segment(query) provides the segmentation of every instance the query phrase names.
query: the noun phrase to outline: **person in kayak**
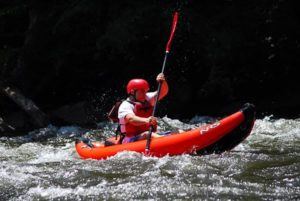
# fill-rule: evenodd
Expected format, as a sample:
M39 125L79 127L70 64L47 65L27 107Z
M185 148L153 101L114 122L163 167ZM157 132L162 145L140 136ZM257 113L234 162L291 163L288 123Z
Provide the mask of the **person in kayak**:
M122 102L118 110L118 116L121 133L125 135L122 143L127 143L132 142L146 138L150 126L153 126L155 131L157 126L157 118L152 115L154 105L157 94L157 91L153 92L149 92L149 84L146 80L142 79L133 79L128 82L127 87L127 94L130 96ZM160 73L156 78L157 82L161 82L161 89L160 93L159 100L166 96L169 90L167 82L165 79L164 74ZM152 137L162 137L156 133L152 133Z

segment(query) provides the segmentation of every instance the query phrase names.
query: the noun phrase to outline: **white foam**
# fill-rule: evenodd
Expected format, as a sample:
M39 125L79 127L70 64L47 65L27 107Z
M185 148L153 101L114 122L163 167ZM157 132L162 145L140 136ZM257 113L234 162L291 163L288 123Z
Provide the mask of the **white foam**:
M235 152L197 157L188 155L158 157L148 157L136 152L123 151L107 160L98 161L94 160L82 160L77 156L73 142L63 136L76 135L82 130L75 127L66 127L58 128L56 135L50 143L43 141L42 143L36 142L24 143L19 146L10 146L8 140L0 142L0 190L9 188L17 194L11 200L78 200L92 199L96 200L119 199L151 199L155 200L174 199L219 199L229 195L232 199L245 198L250 195L255 195L252 199L262 196L267 196L271 199L282 196L295 195L299 194L299 187L297 178L299 169L293 157L299 155L297 151L299 147L300 121L281 119L277 120L267 117L256 122L252 133L245 141L235 148ZM287 154L276 154L279 149L287 150ZM55 141L57 137L63 137L59 144ZM279 161L285 160L284 156L288 156L286 164ZM175 120L175 125L182 124ZM251 152L254 148L258 152ZM264 152L267 148L270 152Z
M37 164L49 162L58 162L70 160L73 160L74 152L74 144L72 143L68 143L63 147L44 146L36 153L36 158L29 161L28 162L32 164Z

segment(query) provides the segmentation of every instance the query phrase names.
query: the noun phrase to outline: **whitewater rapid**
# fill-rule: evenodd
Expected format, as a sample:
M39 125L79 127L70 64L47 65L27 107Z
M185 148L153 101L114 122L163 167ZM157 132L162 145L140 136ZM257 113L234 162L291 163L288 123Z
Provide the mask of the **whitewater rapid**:
M18 137L0 137L0 200L101 200L106 199L122 200L137 199L172 200L177 199L218 200L272 200L276 199L283 200L300 200L300 119L272 119L272 117L265 118L256 120L252 133L246 140L231 151L220 155L192 156L186 155L171 157L167 156L162 158L149 157L133 152L123 152L106 160L82 160L77 156L74 146L74 138L84 135L98 140L113 135L112 129L115 125L105 122L101 122L98 130L88 130L74 126L60 128L52 126L31 132L24 136ZM167 129L167 127L188 128L197 126L197 117L189 124L164 117L160 124L163 129Z

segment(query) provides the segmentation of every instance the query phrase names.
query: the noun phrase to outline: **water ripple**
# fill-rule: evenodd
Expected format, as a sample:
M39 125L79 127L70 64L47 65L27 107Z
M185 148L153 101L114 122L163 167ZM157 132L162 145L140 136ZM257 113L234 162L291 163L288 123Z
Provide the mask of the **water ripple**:
M275 120L270 116L256 121L253 131L249 137L232 151L218 155L196 156L184 155L172 157L166 156L162 158L146 157L141 154L133 152L122 152L106 160L80 160L74 148L74 138L84 134L97 139L113 135L111 131L112 125L104 122L98 130L90 131L77 127L63 127L59 128L51 126L46 128L34 131L22 137L9 138L5 137L0 138L0 200L105 200L109 199L116 200L139 200L143 199L164 200L182 199L187 200L298 200L300 193L300 120L279 119ZM197 118L192 119L194 124L187 124L164 117L164 122L160 122L160 127L166 129L171 126L176 127L184 126L186 128L195 126L200 123Z

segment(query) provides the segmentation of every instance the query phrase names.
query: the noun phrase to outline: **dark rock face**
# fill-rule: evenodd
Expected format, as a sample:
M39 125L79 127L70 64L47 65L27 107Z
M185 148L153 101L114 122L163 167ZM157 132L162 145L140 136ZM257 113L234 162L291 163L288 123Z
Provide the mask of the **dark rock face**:
M299 9L296 5L296 1L279 0L243 1L144 1L114 2L105 0L53 1L28 0L28 1L12 0L4 3L0 2L0 77L19 89L30 98L44 111L49 114L61 107L84 102L89 104L78 104L84 107L89 106L90 118L96 121L102 118L117 97L126 97L124 88L128 80L134 77L143 77L150 81L153 91L156 87L155 78L161 69L165 45L169 34L172 14L175 8L180 8L180 20L171 52L167 65L166 74L170 87L169 97L160 104L160 114L167 114L171 117L182 118L192 117L197 114L204 115L223 115L239 107L246 101L256 104L260 115L273 114L284 117L298 117L300 107L300 85L297 72L300 61L300 48ZM3 100L0 106L4 113L19 112L11 104ZM86 112L86 107L80 109Z

